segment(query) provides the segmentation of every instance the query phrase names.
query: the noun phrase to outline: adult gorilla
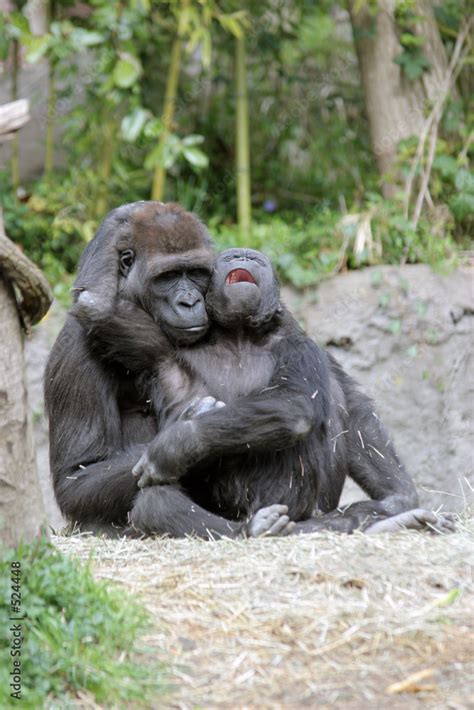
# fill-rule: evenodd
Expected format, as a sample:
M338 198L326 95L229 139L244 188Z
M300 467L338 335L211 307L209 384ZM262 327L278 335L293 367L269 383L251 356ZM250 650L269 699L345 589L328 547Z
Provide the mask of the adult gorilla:
M50 424L50 458L55 494L61 511L71 521L106 529L111 525L125 526L139 491L131 471L144 452L146 445L158 434L159 422L148 397L149 384L143 376L112 361L104 362L88 340L86 331L75 318L69 315L50 355L45 376L45 395ZM163 332L174 343L188 346L205 334L209 323L204 302L214 259L212 242L206 229L194 216L186 212L178 205L155 202L139 202L123 206L110 213L83 254L74 288L76 294L86 291L97 293L104 307L119 296L134 309L134 334L152 338L150 325L157 337L163 338ZM281 505L270 510L258 511L253 520L235 527L236 534L250 526L250 534L279 533L288 520L280 519L285 511ZM155 291L160 280L160 292Z

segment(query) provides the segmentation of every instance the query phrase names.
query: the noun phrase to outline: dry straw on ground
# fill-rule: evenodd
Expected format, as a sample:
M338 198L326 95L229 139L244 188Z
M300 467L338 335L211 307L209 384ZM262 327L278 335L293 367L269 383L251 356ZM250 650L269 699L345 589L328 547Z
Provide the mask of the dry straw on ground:
M445 537L413 532L377 536L322 534L292 538L210 542L188 540L106 541L83 536L54 539L62 551L86 560L92 555L94 574L120 585L146 605L154 622L144 640L168 666L172 691L155 706L161 708L227 708L231 709L324 708L424 708L473 708L474 606L472 567L474 560L474 520L462 523L457 533Z

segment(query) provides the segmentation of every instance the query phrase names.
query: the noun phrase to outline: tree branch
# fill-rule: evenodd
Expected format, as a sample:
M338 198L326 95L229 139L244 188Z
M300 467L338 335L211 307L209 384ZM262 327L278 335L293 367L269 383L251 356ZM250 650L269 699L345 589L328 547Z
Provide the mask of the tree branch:
M41 272L5 234L3 224L3 218L0 210L0 272L17 287L21 294L21 298L18 307L24 326L27 331L44 316L49 309L53 298L52 292L48 282Z
M436 146L437 132L445 101L450 93L460 71L465 54L461 55L464 44L469 35L472 23L471 17L464 25L457 38L446 74L442 84L442 88L434 105L424 124L410 171L405 184L404 215L408 218L412 190L416 172L424 154L426 140L431 133L428 161L422 179L421 187L418 196L412 222L416 228L421 212L421 207L425 198L428 187Z

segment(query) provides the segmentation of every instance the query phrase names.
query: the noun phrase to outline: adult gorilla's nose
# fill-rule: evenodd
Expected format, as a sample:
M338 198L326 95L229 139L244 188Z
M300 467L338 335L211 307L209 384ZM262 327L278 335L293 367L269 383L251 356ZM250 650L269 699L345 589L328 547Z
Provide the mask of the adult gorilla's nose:
M185 309L193 309L199 302L200 304L201 299L199 295L195 293L184 293L179 296L177 300L177 307Z

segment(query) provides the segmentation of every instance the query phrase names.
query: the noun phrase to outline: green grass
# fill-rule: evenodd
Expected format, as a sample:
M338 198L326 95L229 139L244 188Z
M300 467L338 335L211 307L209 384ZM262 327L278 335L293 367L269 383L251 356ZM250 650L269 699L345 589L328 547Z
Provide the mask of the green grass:
M0 563L0 584L1 588L0 615L2 632L0 638L0 707L40 708L45 707L69 707L79 691L85 692L100 704L105 703L105 707L122 706L129 701L135 707L148 707L156 702L157 695L164 691L162 673L155 662L146 656L146 649L138 647L139 637L147 622L147 615L139 606L115 586L94 579L89 566L83 566L59 553L49 542L42 541L4 554ZM27 616L21 624L24 638L21 652L22 699L18 701L10 697L10 671L12 670L10 620L11 571L10 566L13 559L21 562L22 612Z

